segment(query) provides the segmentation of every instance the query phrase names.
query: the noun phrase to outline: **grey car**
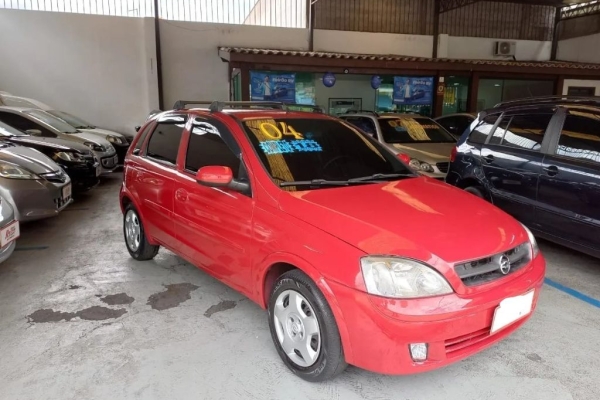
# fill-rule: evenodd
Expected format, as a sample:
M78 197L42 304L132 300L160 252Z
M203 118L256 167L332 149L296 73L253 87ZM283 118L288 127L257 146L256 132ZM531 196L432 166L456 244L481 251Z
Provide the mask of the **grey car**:
M0 141L0 195L14 209L15 219L22 222L36 220L55 216L72 202L72 189L71 180L64 170L51 159L35 149L16 145L7 141Z
M73 141L85 145L92 150L95 156L99 159L102 169L103 174L110 173L116 169L118 162L118 156L114 147L106 140L95 134L87 132L82 132L73 127L62 120L40 109L35 109L20 107L14 107L0 106L0 121L29 134L33 136L57 138Z
M362 112L345 114L338 117L357 127L383 144L414 170L423 175L442 180L444 179L448 171L451 151L456 145L456 139L450 135L447 131L431 118L415 114L397 114L387 113L382 115L372 112Z
M15 215L12 206L0 195L0 264L11 256L16 246L16 241L20 234L20 229L19 222L15 220Z

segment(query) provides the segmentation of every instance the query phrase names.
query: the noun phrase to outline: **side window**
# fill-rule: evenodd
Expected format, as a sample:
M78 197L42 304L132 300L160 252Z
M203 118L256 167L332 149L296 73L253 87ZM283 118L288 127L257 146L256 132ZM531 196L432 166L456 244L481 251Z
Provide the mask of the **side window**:
M167 162L172 164L176 164L178 151L185 124L183 123L158 123L149 140L146 152L146 156L161 161Z
M541 114L530 114L524 115L504 116L489 144L497 144L509 147L536 151L540 151L544 135L553 116L551 112Z
M207 166L227 166L231 168L235 179L240 179L240 168L241 162L239 158L230 148L225 141L222 135L228 130L224 125L217 121L200 120L196 119L193 126L186 154L185 169L195 173L201 168Z
M38 130L42 133L35 136L55 137L57 136L44 127L22 116L17 114L4 112L0 112L0 121L4 122L9 125L24 132L28 130Z
M345 120L350 123L369 135L376 138L376 128L374 123L372 119L364 117L350 117Z
M600 120L600 116L592 114L587 114L590 116L567 115L561 134L556 154L566 157L600 163Z
M484 144L489 134L493 128L500 114L493 114L485 117L472 131L469 135L467 142L471 144Z
M149 132L150 132L150 128L153 124L149 124L139 135L139 139L138 139L134 148L134 154L139 154Z

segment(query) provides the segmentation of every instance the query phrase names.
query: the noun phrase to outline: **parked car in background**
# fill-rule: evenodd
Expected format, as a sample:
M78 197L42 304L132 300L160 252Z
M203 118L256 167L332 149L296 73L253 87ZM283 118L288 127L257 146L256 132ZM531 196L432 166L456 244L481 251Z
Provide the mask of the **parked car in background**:
M37 150L0 140L0 194L13 208L16 220L23 222L55 216L72 202L72 187L70 178L60 167L49 158Z
M436 122L430 118L413 114L394 114L390 113L380 114L369 112L360 112L344 114L338 117L357 127L383 144L397 155L414 170L431 177L439 179L444 179L448 169L450 153L457 141L443 128Z
M559 96L527 99L503 103L492 109L481 112L477 120L459 141L453 155L447 182L488 200L515 217L529 227L536 235L600 258L600 98L576 99Z
M21 108L13 107L0 106L0 121L1 121L28 134L39 137L59 138L85 145L91 149L100 162L103 174L110 173L117 167L118 159L115 148L107 141L97 135L86 132L81 132L65 122L40 109Z
M464 113L458 113L456 114L450 114L435 118L435 121L439 123L443 127L457 140L461 137L464 132L471 124L476 118L476 114Z
M20 227L19 223L15 218L13 209L9 202L7 202L0 194L0 263L6 261L13 253L16 247L16 241L20 235Z
M64 170L70 178L72 183L74 192L81 192L89 190L98 184L101 171L100 163L93 153L87 146L75 142L57 138L39 137L28 135L0 121L0 140L35 149L50 158Z
M322 381L341 373L347 364L384 374L416 373L439 368L471 355L510 335L528 319L535 308L545 273L545 262L531 233L512 217L484 201L432 178L417 175L380 143L342 120L320 113L295 112L285 109L224 109L241 105L235 103L215 103L208 109L178 109L156 115L141 128L127 156L120 195L125 245L134 260L152 260L161 245L197 265L267 309L271 336L282 361L294 374L309 381ZM420 134L430 128L412 128ZM402 121L421 126L421 121Z

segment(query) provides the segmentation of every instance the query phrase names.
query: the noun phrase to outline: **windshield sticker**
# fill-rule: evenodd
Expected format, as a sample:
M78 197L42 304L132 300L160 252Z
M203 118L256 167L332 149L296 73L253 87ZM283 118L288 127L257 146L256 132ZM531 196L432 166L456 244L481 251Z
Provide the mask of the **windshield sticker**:
M304 140L274 140L261 142L260 145L261 150L267 155L283 154L296 153L319 152L323 151L322 147L314 140Z
M431 139L427 134L425 130L425 126L422 125L413 118L407 118L403 119L391 120L387 123L397 131L402 132L406 132L413 140L418 141L430 141Z

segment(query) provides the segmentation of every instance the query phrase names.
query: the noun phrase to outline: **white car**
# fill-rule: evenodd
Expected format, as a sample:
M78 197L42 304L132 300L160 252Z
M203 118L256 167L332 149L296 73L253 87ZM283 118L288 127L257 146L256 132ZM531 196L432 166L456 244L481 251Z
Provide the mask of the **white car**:
M72 141L83 144L90 148L102 166L102 173L105 174L112 172L118 166L118 156L114 147L106 140L97 135L87 132L80 131L65 122L42 110L37 108L14 107L0 106L0 121L1 121L32 136L58 138Z

